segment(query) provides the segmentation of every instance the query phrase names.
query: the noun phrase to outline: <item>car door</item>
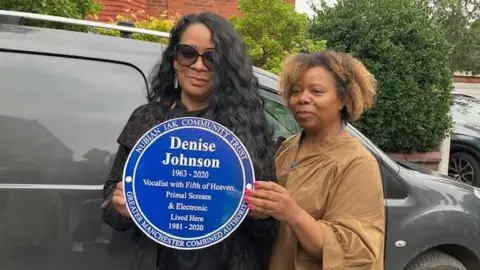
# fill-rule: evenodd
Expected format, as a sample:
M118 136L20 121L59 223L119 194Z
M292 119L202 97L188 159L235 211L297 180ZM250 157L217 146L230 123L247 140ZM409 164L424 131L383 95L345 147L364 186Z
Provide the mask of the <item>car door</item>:
M127 269L132 247L128 233L114 232L102 222L100 208L103 184L107 177L117 149L116 140L133 109L144 101L146 82L143 74L131 66L101 61L30 53L0 51L0 257L1 269L16 270L76 270Z

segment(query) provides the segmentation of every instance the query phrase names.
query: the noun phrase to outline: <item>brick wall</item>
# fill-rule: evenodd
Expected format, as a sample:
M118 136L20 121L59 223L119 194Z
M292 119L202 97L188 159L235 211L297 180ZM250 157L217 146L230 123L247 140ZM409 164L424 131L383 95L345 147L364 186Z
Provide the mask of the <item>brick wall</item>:
M183 15L191 13L196 13L204 11L213 11L221 14L226 17L233 15L240 15L237 8L238 2L235 0L185 0L181 1L177 0L178 1L170 1L168 8L169 10L178 11Z
M115 18L118 13L123 13L125 9L130 9L134 11L144 10L151 15L158 15L166 10L170 11L179 12L183 15L190 13L196 13L204 11L212 11L218 13L227 18L233 15L241 15L237 8L238 6L238 0L100 0L104 5L104 10L99 16L99 21L109 21ZM285 0L291 4L295 6L295 0Z
M480 76L471 76L455 75L454 78L454 82L457 83L465 83L480 84Z
M104 6L102 13L98 16L100 21L108 22L111 20L115 20L116 14L124 13L126 9L137 10L135 11L143 10L147 10L148 7L147 2L150 0L101 0Z
M167 10L171 10L170 7L171 3L177 1L175 0L146 0L147 2L147 7L146 9L147 13L151 14L152 15L160 14L164 11Z

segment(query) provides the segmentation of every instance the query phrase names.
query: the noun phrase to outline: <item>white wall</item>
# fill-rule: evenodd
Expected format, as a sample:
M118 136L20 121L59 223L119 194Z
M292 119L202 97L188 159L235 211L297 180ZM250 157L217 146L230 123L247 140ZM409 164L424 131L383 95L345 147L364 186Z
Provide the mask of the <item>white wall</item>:
M445 175L448 175L449 155L450 150L450 146L451 136L447 136L449 137L445 138L440 147L441 157L441 161L439 164L438 168L438 172Z

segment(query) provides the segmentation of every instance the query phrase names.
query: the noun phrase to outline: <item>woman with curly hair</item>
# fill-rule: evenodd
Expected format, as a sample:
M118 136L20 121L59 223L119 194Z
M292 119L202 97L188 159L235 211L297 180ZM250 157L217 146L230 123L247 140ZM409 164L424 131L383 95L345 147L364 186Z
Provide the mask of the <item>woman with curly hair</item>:
M116 230L123 231L133 228L138 238L137 254L132 269L139 270L259 270L267 269L273 240L275 219L259 219L253 216L247 217L238 229L225 240L219 243L201 250L177 250L158 245L145 236L135 226L125 206L121 180L123 168L129 153L139 138L147 131L157 124L176 117L191 116L211 119L229 128L243 142L249 153L254 165L255 174L258 179L275 180L273 131L269 126L263 110L264 102L259 93L259 86L242 40L227 20L215 13L206 13L184 16L172 30L168 47L164 50L160 64L155 69L151 89L148 93L148 104L139 107L132 114L118 140L120 145L109 177L104 188L103 220Z
M270 270L360 269L371 270L383 269L384 253L385 214L382 181L377 162L373 155L355 138L345 130L347 122L357 120L365 109L372 105L376 88L375 80L362 63L348 54L328 51L318 53L294 55L285 62L280 78L280 83L284 98L297 121L303 128L302 132L287 139L278 150L276 157L278 184L271 182L257 182L253 191L247 190L245 199L249 204L249 208L265 217L273 217L281 222L274 247L270 265Z

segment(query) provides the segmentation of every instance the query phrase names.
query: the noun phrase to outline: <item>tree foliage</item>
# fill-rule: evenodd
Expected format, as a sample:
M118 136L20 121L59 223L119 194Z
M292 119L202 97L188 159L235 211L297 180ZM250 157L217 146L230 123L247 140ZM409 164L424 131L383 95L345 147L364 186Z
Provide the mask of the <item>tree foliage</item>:
M236 17L232 17L231 21L235 28L245 41L248 48L249 54L255 65L277 74L285 57L293 53L301 51L313 51L322 49L325 45L325 41L319 41L315 42L307 37L308 32L307 30L309 22L308 17L295 11L294 6L281 0L239 0L239 6L242 16Z
M458 71L470 71L476 74L480 74L480 18L470 25L468 33L463 40L463 44L469 48L468 50L464 50L467 52L463 58L464 68L458 68L457 72ZM461 63L459 59L457 63Z
M422 0L427 2L430 6L436 15L442 19L456 19L453 17L463 17L469 22L477 20L480 16L480 0Z
M152 16L147 14L143 10L135 12L128 9L123 13L118 15L112 22L113 24L117 24L120 22L134 22L135 27L145 29L166 32L170 32L173 26L177 23L181 16L179 12L164 12L158 16ZM167 44L169 39L151 35L135 33L133 33L131 38L135 39L147 41L156 42ZM117 30L103 29L99 29L99 32L102 34L114 36L119 36L120 32Z
M480 34L478 30L478 25L480 22L480 0L421 0L428 4L431 10L433 20L443 29L447 39L453 45L453 52L451 56L451 66L452 71L480 73Z
M102 5L95 0L2 0L0 3L0 9L26 12L58 16L76 19L84 19L90 16L95 17L102 9ZM24 24L61 29L67 29L81 31L86 31L86 28L56 23L31 20L27 20Z
M375 106L369 111L355 125L385 151L422 152L436 149L451 129L450 109L452 84L448 58L451 53L451 47L440 28L430 20L430 11L427 5L419 5L419 1L413 0L338 0L336 5L329 7L325 4L317 10L311 30L312 37L321 40L328 39L328 48L351 53L363 61L379 82L379 90Z

